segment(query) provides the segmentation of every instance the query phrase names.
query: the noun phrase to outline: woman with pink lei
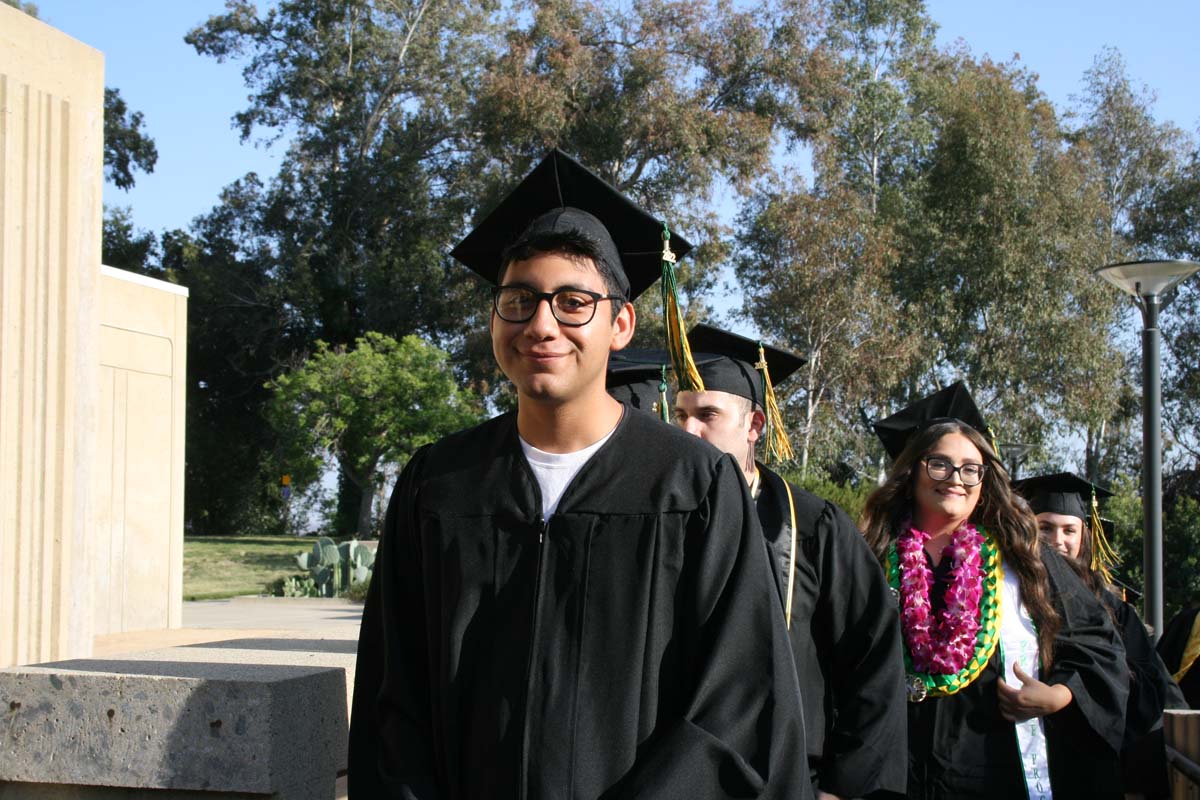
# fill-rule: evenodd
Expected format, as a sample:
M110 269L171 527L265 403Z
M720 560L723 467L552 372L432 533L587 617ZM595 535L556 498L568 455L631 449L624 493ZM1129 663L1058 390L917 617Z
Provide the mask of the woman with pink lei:
M965 387L959 382L874 425L894 461L886 481L866 500L863 527L867 540L883 564L900 607L908 690L908 797L932 800L971 798L1121 798L1117 754L1122 738L1128 679L1121 642L1104 608L1056 552L1039 545L1037 523L1026 504L1012 492L1007 474L983 432L987 429Z

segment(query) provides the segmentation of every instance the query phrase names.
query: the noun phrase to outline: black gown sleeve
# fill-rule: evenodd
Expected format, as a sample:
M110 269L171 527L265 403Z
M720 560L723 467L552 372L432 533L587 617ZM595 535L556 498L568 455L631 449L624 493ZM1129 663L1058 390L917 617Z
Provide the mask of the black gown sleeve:
M1187 708L1182 695L1154 647L1140 618L1132 606L1106 591L1101 594L1101 599L1112 612L1126 649L1126 658L1130 671L1130 693L1127 706L1126 726L1121 758L1125 792L1138 792L1155 796L1164 796L1169 793L1167 768L1162 721L1164 708Z
M844 797L863 797L875 792L905 792L907 763L906 751L907 725L902 646L897 606L880 565L851 519L833 504L825 503L819 526L821 584L814 616L814 627L828 627L817 640L830 643L827 686L831 697L832 712L818 776L818 786L823 790Z
M687 545L690 565L679 589L684 615L691 618L689 641L681 643L693 666L687 678L691 688L681 716L664 724L639 751L635 764L619 785L604 798L812 798L812 788L807 767L801 704L786 628L757 515L736 462L728 455L722 457L704 506L694 514Z
M376 716L376 704L383 671L383 640L380 616L379 581L375 580L373 574L369 584L361 619L357 652L350 720L347 777L348 798L371 798L383 796L383 791L377 768L378 754L376 744L378 736L378 722ZM381 542L376 556L382 556L384 548Z
M1178 708L1182 698L1177 686L1157 653L1139 616L1131 605L1105 592L1104 602L1113 610L1118 629L1126 649L1126 658L1130 671L1130 694L1127 707L1126 735L1128 741L1146 734L1160 721L1164 708Z
M1123 644L1106 609L1056 552L1043 547L1041 555L1049 577L1052 599L1062 618L1061 626L1055 640L1051 670L1042 678L1046 683L1065 685L1072 691L1073 703L1046 718L1048 736L1052 727L1065 740L1071 740L1081 751L1116 757L1124 736L1125 710L1129 687L1129 676Z
M353 699L348 761L349 797L359 799L392 797L407 800L435 800L437 796L433 753L430 748L432 732L424 600L422 589L420 541L416 525L416 478L424 451L418 451L402 472L390 500L361 625Z

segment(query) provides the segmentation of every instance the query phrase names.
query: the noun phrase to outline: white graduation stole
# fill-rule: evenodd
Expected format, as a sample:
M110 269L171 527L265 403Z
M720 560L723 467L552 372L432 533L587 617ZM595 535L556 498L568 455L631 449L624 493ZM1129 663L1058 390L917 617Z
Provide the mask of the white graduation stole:
M1011 686L1018 689L1023 685L1011 667L1018 662L1027 674L1040 679L1037 635L1032 620L1020 599L1020 585L1017 573L1006 565L1001 600L1000 648L1004 672L1003 679ZM1015 724L1018 748L1022 764L1028 796L1032 800L1052 800L1045 734L1041 718L1037 717Z

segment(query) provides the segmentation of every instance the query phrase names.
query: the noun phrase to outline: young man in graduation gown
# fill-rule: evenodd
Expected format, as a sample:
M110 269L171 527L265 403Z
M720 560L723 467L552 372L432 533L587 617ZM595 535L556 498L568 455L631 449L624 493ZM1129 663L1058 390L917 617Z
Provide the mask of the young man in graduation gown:
M756 445L763 440L774 382L783 381L804 363L803 358L703 324L692 329L688 336L704 391L679 391L674 406L679 426L736 457L752 493L777 574L804 703L808 760L818 798L902 795L906 787L905 695L897 608L880 567L854 523L839 507L791 484L755 458ZM776 419L773 434L782 434L782 424Z
M454 250L453 255L494 284L491 332L496 361L518 390L518 409L419 450L402 472L391 499L363 625L358 664L351 737L350 788L353 797L504 799L808 797L807 778L790 756L804 747L802 718L782 614L765 576L770 571L750 500L732 459L641 412L628 412L604 391L608 354L628 344L635 323L631 301L659 275L663 225L556 150Z

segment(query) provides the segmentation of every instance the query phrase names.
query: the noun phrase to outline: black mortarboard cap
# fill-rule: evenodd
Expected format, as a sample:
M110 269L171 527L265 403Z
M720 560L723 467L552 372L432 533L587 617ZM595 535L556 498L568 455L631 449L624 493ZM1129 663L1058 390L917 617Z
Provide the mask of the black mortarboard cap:
M1086 521L1091 521L1093 492L1097 500L1112 496L1111 492L1098 486L1070 472L1052 474L1021 479L1013 483L1013 488L1028 500L1034 514L1046 512L1076 517Z
M806 359L794 353L762 344L757 340L726 331L701 322L688 332L688 341L704 385L704 389L727 392L750 400L760 407L766 408L766 390L764 372L755 366L760 363L760 345L773 386L780 384L806 363Z
M774 460L788 460L793 455L774 388L807 362L804 358L793 353L765 345L761 342L702 323L693 327L686 337L695 357L697 374L702 382L698 389L722 391L749 399L766 413L766 452Z
M671 359L668 351L659 349L633 350L626 349L613 354L609 357L606 384L609 394L625 405L658 415L665 421L670 422L669 404L672 399L670 384L665 375L671 370Z
M914 403L886 418L875 422L873 426L876 434L893 460L899 456L913 435L931 425L939 422L956 420L973 428L990 441L992 437L988 428L963 382L959 381Z
M499 278L503 251L535 233L576 231L592 239L617 273L617 278L629 300L636 299L662 276L664 222L652 216L588 169L558 149L554 149L451 251L451 255L493 285ZM676 258L691 251L691 245L673 231L670 236L670 247Z

